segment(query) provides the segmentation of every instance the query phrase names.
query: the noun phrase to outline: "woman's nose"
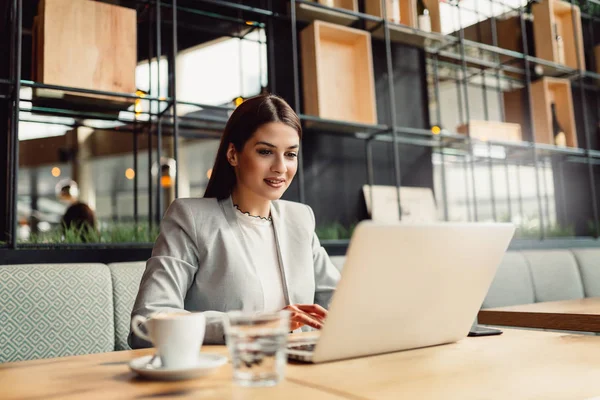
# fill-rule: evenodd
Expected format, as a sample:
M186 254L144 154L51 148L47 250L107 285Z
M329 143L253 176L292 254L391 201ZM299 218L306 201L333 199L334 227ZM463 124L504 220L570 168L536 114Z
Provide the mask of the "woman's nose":
M270 169L274 172L280 173L284 173L287 172L287 169L284 158L283 156L276 156L275 161Z

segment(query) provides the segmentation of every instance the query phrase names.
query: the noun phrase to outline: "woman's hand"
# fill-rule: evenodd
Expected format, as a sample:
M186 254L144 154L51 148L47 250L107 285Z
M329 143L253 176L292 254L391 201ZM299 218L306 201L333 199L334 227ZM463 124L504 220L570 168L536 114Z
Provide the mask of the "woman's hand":
M327 314L327 310L317 304L296 304L287 306L283 309L290 311L291 331L295 330L305 325L307 325L316 329L321 329Z

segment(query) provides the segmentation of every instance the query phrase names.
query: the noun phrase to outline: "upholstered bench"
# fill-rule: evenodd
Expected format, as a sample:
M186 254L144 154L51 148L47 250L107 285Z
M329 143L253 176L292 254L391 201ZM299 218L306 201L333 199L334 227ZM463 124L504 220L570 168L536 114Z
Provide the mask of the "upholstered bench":
M509 251L505 254L481 308L490 308L533 303L537 302L565 300L600 296L600 249L589 248L585 249ZM331 260L337 268L341 270L346 256L332 256Z
M127 342L131 310L145 266L145 261L132 263L90 264L0 265L0 362L45 358L129 349ZM483 304L483 308L499 307L545 301L562 300L600 296L600 249L588 249L517 251L507 252L499 268ZM330 258L338 269L342 270L345 256L334 256Z
M145 261L136 263L92 264L0 265L0 362L4 362L105 352L128 349L127 338L131 311L145 265Z
M112 351L115 343L114 329L113 294L110 271L105 264L49 264L45 265L0 265L0 362L14 361Z

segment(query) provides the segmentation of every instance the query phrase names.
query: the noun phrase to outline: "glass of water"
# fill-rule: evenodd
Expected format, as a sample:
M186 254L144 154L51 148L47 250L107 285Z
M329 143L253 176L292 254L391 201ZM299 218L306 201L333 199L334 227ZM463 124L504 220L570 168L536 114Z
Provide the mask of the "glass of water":
M286 310L276 312L270 313L250 313L238 311L228 313L224 322L227 346L231 356L233 367L233 378L236 383L243 386L274 386L284 378L287 359L286 349L288 333L290 332L290 313Z

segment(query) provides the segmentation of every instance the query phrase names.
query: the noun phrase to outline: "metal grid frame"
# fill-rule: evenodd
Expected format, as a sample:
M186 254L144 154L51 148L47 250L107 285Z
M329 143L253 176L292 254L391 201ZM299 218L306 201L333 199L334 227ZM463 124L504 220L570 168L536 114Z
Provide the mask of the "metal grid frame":
M459 150L464 156L464 168L471 173L471 193L467 193L467 200L472 203L473 213L472 220L478 221L477 198L474 169L478 161L473 153L473 144L483 144L471 137L446 131L435 135L429 130L397 125L391 45L391 31L400 32L406 43L419 43L426 55L427 63L433 70L433 94L437 103L435 124L441 121L439 102L440 68L450 67L457 71L455 77L461 122L468 123L470 119L468 86L480 87L484 100L488 90L496 90L500 99L502 95L501 80L511 80L502 74L508 72L520 74L522 78L509 83L523 86L528 96L532 83L531 69L537 65L545 68L544 75L567 78L577 86L583 99L587 90L600 91L600 87L592 84L600 81L600 74L578 68L574 69L531 56L527 48L525 5L511 9L519 13L522 33L523 54L498 47L497 19L493 11L487 16L491 19L493 44L489 45L466 39L459 12L459 30L450 35L424 32L367 14L343 9L335 9L335 13L356 19L355 26L372 32L383 28L383 39L385 43L391 125L366 125L327 120L302 114L300 102L300 84L298 52L298 26L297 5L307 5L317 10L333 11L326 6L306 0L289 0L289 12L285 14L274 13L272 0L261 0L261 7L248 6L232 0L196 0L197 8L180 7L175 0L132 0L138 13L148 12L151 18L148 28L148 60L160 60L163 55L160 38L163 20L161 14L163 7L179 11L171 13L172 41L169 68L175 68L177 50L178 12L189 12L203 14L202 4L215 5L250 15L263 22L251 21L255 26L265 28L274 18L289 21L292 39L294 94L292 105L302 121L316 123L323 134L345 134L364 140L368 185L374 185L372 144L375 140L391 143L393 147L394 181L398 189L401 185L399 144L431 147L442 159L442 202L445 220L449 219L444 157ZM8 88L1 98L10 99L9 152L9 183L12 190L9 206L9 223L8 248L29 247L16 241L16 214L18 163L18 125L20 110L20 86L101 95L147 101L151 104L146 121L136 119L124 121L131 125L134 154L134 165L137 172L139 131L146 131L150 151L154 135L157 139L157 159L160 160L164 126L172 131L174 143L174 160L178 162L178 140L181 128L187 124L205 124L216 131L224 126L227 118L177 116L177 105L190 105L227 112L232 108L180 101L177 97L175 73L169 74L169 96L161 97L160 75L156 77L157 93L150 92L146 95L135 95L44 84L22 80L20 75L21 63L23 0L12 0L10 18L10 75L8 80L0 79L0 87ZM503 146L512 156L504 160L508 183L508 165L513 162L517 166L528 163L535 166L537 204L539 209L541 239L545 238L544 200L541 186L546 184L539 176L540 153L544 158L557 157L566 162L575 159L587 163L592 199L596 236L600 236L599 214L593 166L600 163L600 151L590 149L590 134L587 122L587 112L584 107L585 149L565 149L535 143L534 125L531 119L529 127L533 137L533 142L509 143L489 141L485 143L491 151L491 146ZM160 175L155 183L149 174L148 191L150 224L159 222L162 208L160 190ZM305 201L303 162L300 153L297 179L300 201ZM119 121L114 116L97 113L76 112L76 116ZM69 115L69 110L53 110L34 107L33 112L50 115ZM134 221L138 223L138 181L134 176ZM490 172L490 186L494 187L492 172L493 161L490 156L486 161ZM582 19L600 22L600 17L589 15L582 9ZM490 0L492 9L495 5L507 8L504 0ZM273 54L270 49L268 55L269 73L272 77ZM447 0L452 7L465 9L458 0ZM487 84L490 70L496 81L496 86ZM600 5L600 0L584 0L586 5ZM401 216L401 191L397 190L398 208ZM235 18L210 13L211 17L235 20ZM522 214L522 195L518 190L516 194ZM176 175L174 196L178 197L179 183ZM489 118L488 103L484 101L485 119ZM591 23L587 33L593 38L595 29ZM376 22L372 28L365 29L365 21ZM493 215L496 220L495 199L492 194ZM500 56L511 57L509 62L500 62ZM151 91L153 80L151 71L148 84ZM153 196L156 196L156 210L152 210ZM386 15L386 2L382 1L383 15ZM239 23L249 24L248 19L238 19ZM153 153L148 151L150 169ZM480 77L484 84L471 82ZM565 0L574 8L575 0ZM476 9L470 11L480 15L483 11ZM478 57L467 55L477 51ZM523 68L510 64L521 63ZM512 195L509 182L508 195ZM529 95L529 111L532 105ZM273 34L267 28L267 35ZM160 111L152 112L153 107Z

